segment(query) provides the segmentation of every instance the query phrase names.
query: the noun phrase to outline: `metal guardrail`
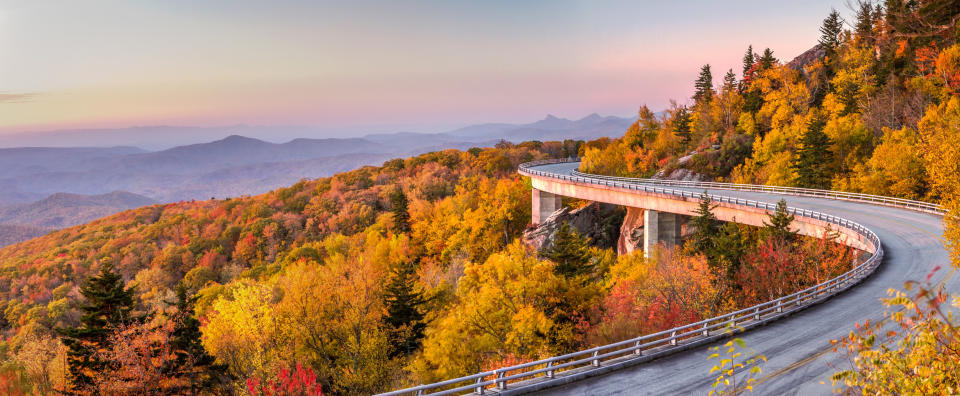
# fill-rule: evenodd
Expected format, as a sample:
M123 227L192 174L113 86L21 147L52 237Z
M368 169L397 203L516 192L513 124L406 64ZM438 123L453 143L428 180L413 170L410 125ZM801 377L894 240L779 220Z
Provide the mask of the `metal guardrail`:
M881 242L874 232L860 224L847 219L819 212L790 207L788 211L796 216L820 220L851 230L864 237L876 249L870 257L842 275L783 297L693 323L622 341L531 362L510 366L435 383L422 385L380 394L384 396L405 395L447 395L468 392L483 394L490 386L500 391L507 390L510 383L539 378L553 379L567 370L584 367L598 367L605 362L656 357L676 352L686 345L724 336L723 330L739 326L744 329L763 324L818 303L855 285L871 274L881 262L884 252ZM870 195L819 190L725 183L691 182L625 178L585 174L575 171L573 176L530 169L539 165L579 161L575 158L557 160L543 160L521 164L518 171L523 175L545 177L574 182L608 186L652 193L672 195L682 199L698 199L702 193L657 187L650 184L690 187L766 192L820 197L872 203L938 214L946 213L939 205L916 201ZM711 201L767 210L776 210L776 204L710 194Z

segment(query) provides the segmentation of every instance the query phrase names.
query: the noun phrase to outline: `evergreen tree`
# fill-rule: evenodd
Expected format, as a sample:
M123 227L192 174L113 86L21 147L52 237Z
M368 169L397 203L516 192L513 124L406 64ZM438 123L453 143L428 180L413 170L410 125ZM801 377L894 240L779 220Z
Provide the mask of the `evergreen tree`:
M774 66L778 61L778 59L774 57L773 52L770 48L766 48L762 54L759 59L760 66L760 70L767 70Z
M563 222L554 235L551 244L540 252L541 256L550 260L556 264L554 272L567 277L572 277L585 274L590 274L593 270L593 266L591 262L591 255L588 244L588 240L566 222Z
M749 245L744 235L736 223L721 223L712 212L716 206L711 204L711 199L705 190L700 199L696 214L690 219L690 225L694 227L694 231L685 247L688 254L703 254L707 260L707 263L714 273L713 281L719 291L718 296L722 299L729 296L736 284L736 277L743 259L749 249Z
M712 101L714 95L713 80L710 65L708 64L702 66L700 73L695 83L695 93L693 98L697 105L706 104Z
M405 356L415 352L419 347L425 331L424 313L420 310L425 302L422 292L415 289L415 266L409 263L403 263L392 269L392 276L385 290L385 300L388 311L384 321L391 327L394 349L390 352L391 357Z
M732 92L737 86L738 82L735 74L731 68L724 76L723 81L722 92L727 93Z
M195 395L205 391L213 393L224 389L229 382L230 376L226 365L216 363L215 358L206 351L201 342L200 321L195 317L194 308L197 297L191 297L187 295L187 288L182 282L176 286L176 301L170 303L177 309L171 318L174 324L170 340L170 345L175 357L163 370L172 378L183 378L188 385L183 391Z
M800 145L790 167L797 173L795 182L798 187L824 189L829 188L831 177L829 166L832 156L829 147L831 143L829 138L823 131L826 122L816 113L807 128L800 140Z
M408 208L408 198L399 186L390 194L390 200L392 208L392 217L395 231L398 233L406 233L411 230L410 219Z
M721 293L729 296L729 292L736 289L738 283L736 279L742 262L750 247L739 225L734 222L728 222L720 225L711 247L707 252L708 265L713 269L716 275L715 281Z
M715 240L719 234L721 223L712 212L716 205L711 205L711 199L705 190L700 197L698 208L689 223L694 230L686 246L688 254L704 254L709 258L713 250L715 244Z
M824 20L820 29L821 35L819 42L826 52L826 55L830 58L834 58L837 50L840 45L840 35L843 29L842 20L839 13L834 9L832 9L830 14Z
M680 137L681 141L681 144L685 145L689 143L691 139L691 125L692 119L691 115L686 107L682 106L675 113L673 121L673 131L676 136Z
M796 217L788 212L787 202L782 198L777 204L775 212L768 214L769 222L764 221L764 229L768 236L775 239L788 242L792 242L797 235L796 231L791 230L790 227Z
M857 19L855 30L858 42L866 46L872 47L875 43L873 30L875 21L874 8L870 1L859 0L859 6L856 17Z
M71 389L67 390L73 393L81 392L93 386L95 378L108 368L110 363L97 356L97 352L111 349L110 336L120 325L131 324L142 321L145 317L134 315L134 288L125 288L121 276L113 271L113 266L109 261L102 265L98 275L88 279L80 289L81 294L87 301L79 307L82 313L79 327L56 329L63 337L63 343L68 347L67 359Z
M750 71L753 67L756 61L756 57L754 53L751 45L749 45L744 56L743 61L743 65L742 78L746 81L750 79Z

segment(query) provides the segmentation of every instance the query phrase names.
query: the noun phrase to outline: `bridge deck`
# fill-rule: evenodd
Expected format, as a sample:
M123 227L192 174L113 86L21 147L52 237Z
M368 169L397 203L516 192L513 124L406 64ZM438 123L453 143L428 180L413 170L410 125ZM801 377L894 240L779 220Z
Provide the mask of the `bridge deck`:
M843 355L833 353L829 340L844 337L853 329L856 322L882 320L885 308L879 301L890 287L901 289L906 280L922 280L937 265L949 268L947 254L942 244L942 217L901 209L854 202L818 198L716 189L709 193L770 202L786 199L789 206L819 211L844 217L862 224L877 233L885 248L885 260L874 274L859 285L822 304L807 309L784 319L739 335L751 348L768 357L756 394L831 394L831 374L848 366ZM541 394L574 394L578 395L611 394L707 394L714 376L707 374L714 363L706 360L707 348L703 347L675 354L658 360L542 391ZM536 170L569 175L579 163L563 163L537 166ZM950 277L946 268L934 276L934 282L944 281L949 291L956 292L960 287L960 277ZM512 387L512 391L524 391L521 387Z

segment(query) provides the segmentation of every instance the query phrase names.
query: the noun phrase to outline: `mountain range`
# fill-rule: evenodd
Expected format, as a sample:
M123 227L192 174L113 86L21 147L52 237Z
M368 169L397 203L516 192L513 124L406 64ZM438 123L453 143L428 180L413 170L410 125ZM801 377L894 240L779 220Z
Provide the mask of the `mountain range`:
M137 147L138 142L153 142L158 134L181 140L202 129L193 139L229 132L230 128L157 127L163 131L144 127L110 130L40 133L36 139L65 144L110 137L122 147L25 147L0 149L0 224L6 228L2 235L36 236L50 230L83 223L118 211L159 202L255 195L308 178L323 177L368 165L378 165L391 158L406 157L437 150L492 146L501 140L516 142L535 140L593 139L604 136L614 137L622 134L634 120L625 118L592 114L579 120L562 119L551 115L537 122L526 124L489 123L465 127L442 133L401 132L388 134L370 134L357 138L296 138L283 143L275 143L247 136L230 135L203 143L194 143L153 151ZM250 127L240 127L243 131L262 136L268 131ZM0 145L17 140L0 134ZM8 242L24 239L7 237Z

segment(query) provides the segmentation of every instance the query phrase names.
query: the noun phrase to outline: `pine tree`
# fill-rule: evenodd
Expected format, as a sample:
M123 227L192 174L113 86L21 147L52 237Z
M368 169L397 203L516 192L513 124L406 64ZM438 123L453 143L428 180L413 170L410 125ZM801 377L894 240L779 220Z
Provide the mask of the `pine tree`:
M414 352L419 348L425 329L424 314L421 309L425 302L422 292L415 289L415 269L413 264L403 263L392 269L392 276L385 290L385 300L387 308L386 323L391 329L392 343L394 347L390 354L393 357L406 356Z
M706 104L711 102L714 96L714 92L712 75L710 65L708 64L702 66L700 73L695 83L695 93L693 98L697 105Z
M829 138L823 131L826 122L818 115L814 115L800 141L800 145L790 167L797 173L795 182L798 187L824 189L829 188L831 176L829 166L832 155L829 149L831 143Z
M719 234L721 223L711 211L715 208L706 190L700 197L698 208L688 224L695 229L686 246L686 248L689 254L703 254L709 257L715 245L715 240Z
M872 47L875 41L873 32L875 20L874 9L870 1L858 0L859 8L856 16L857 20L855 30L858 42L865 46Z
M732 92L737 86L738 82L735 74L731 68L724 76L723 81L722 92L727 93Z
M675 113L673 121L673 131L676 136L680 137L681 141L681 144L685 145L689 143L691 139L691 125L692 119L691 115L686 107L682 106Z
M411 230L410 219L408 208L408 201L407 197L401 188L397 187L390 195L390 200L392 208L392 213L394 228L397 233L406 233Z
M552 243L540 252L541 256L550 260L556 264L553 272L568 277L574 277L579 275L588 274L593 271L593 266L591 262L591 256L588 245L588 240L566 222L563 222L552 238Z
M63 337L63 343L68 347L67 358L71 388L66 391L81 392L95 385L95 378L107 369L110 363L97 356L97 352L111 349L110 336L119 326L144 321L144 316L134 315L134 288L125 288L121 276L113 271L113 266L109 261L102 265L98 275L88 279L80 289L81 294L87 301L79 307L82 313L79 327L56 329Z
M190 394L199 394L204 391L215 393L229 383L230 376L226 365L216 363L215 358L206 351L201 342L200 321L195 317L194 308L197 297L191 297L187 295L187 287L181 283L176 286L176 301L167 302L176 308L176 312L170 317L174 325L170 339L170 345L175 357L164 369L165 373L172 378L179 378L184 379L187 386L184 390Z
M832 9L830 14L824 20L820 29L821 35L819 42L826 52L826 55L830 58L834 58L837 50L840 45L840 35L843 29L842 20L839 13L834 9Z
M766 48L763 53L758 60L760 64L760 70L767 70L773 67L778 61L778 59L774 57L773 52L770 48Z
M775 212L768 214L769 222L764 221L764 229L769 237L782 241L791 242L795 239L797 232L790 229L791 225L795 219L794 215L788 212L787 202L782 198L777 204Z
M751 45L749 45L743 59L743 65L742 78L746 81L750 79L750 72L754 65L756 61L756 57L754 53Z

